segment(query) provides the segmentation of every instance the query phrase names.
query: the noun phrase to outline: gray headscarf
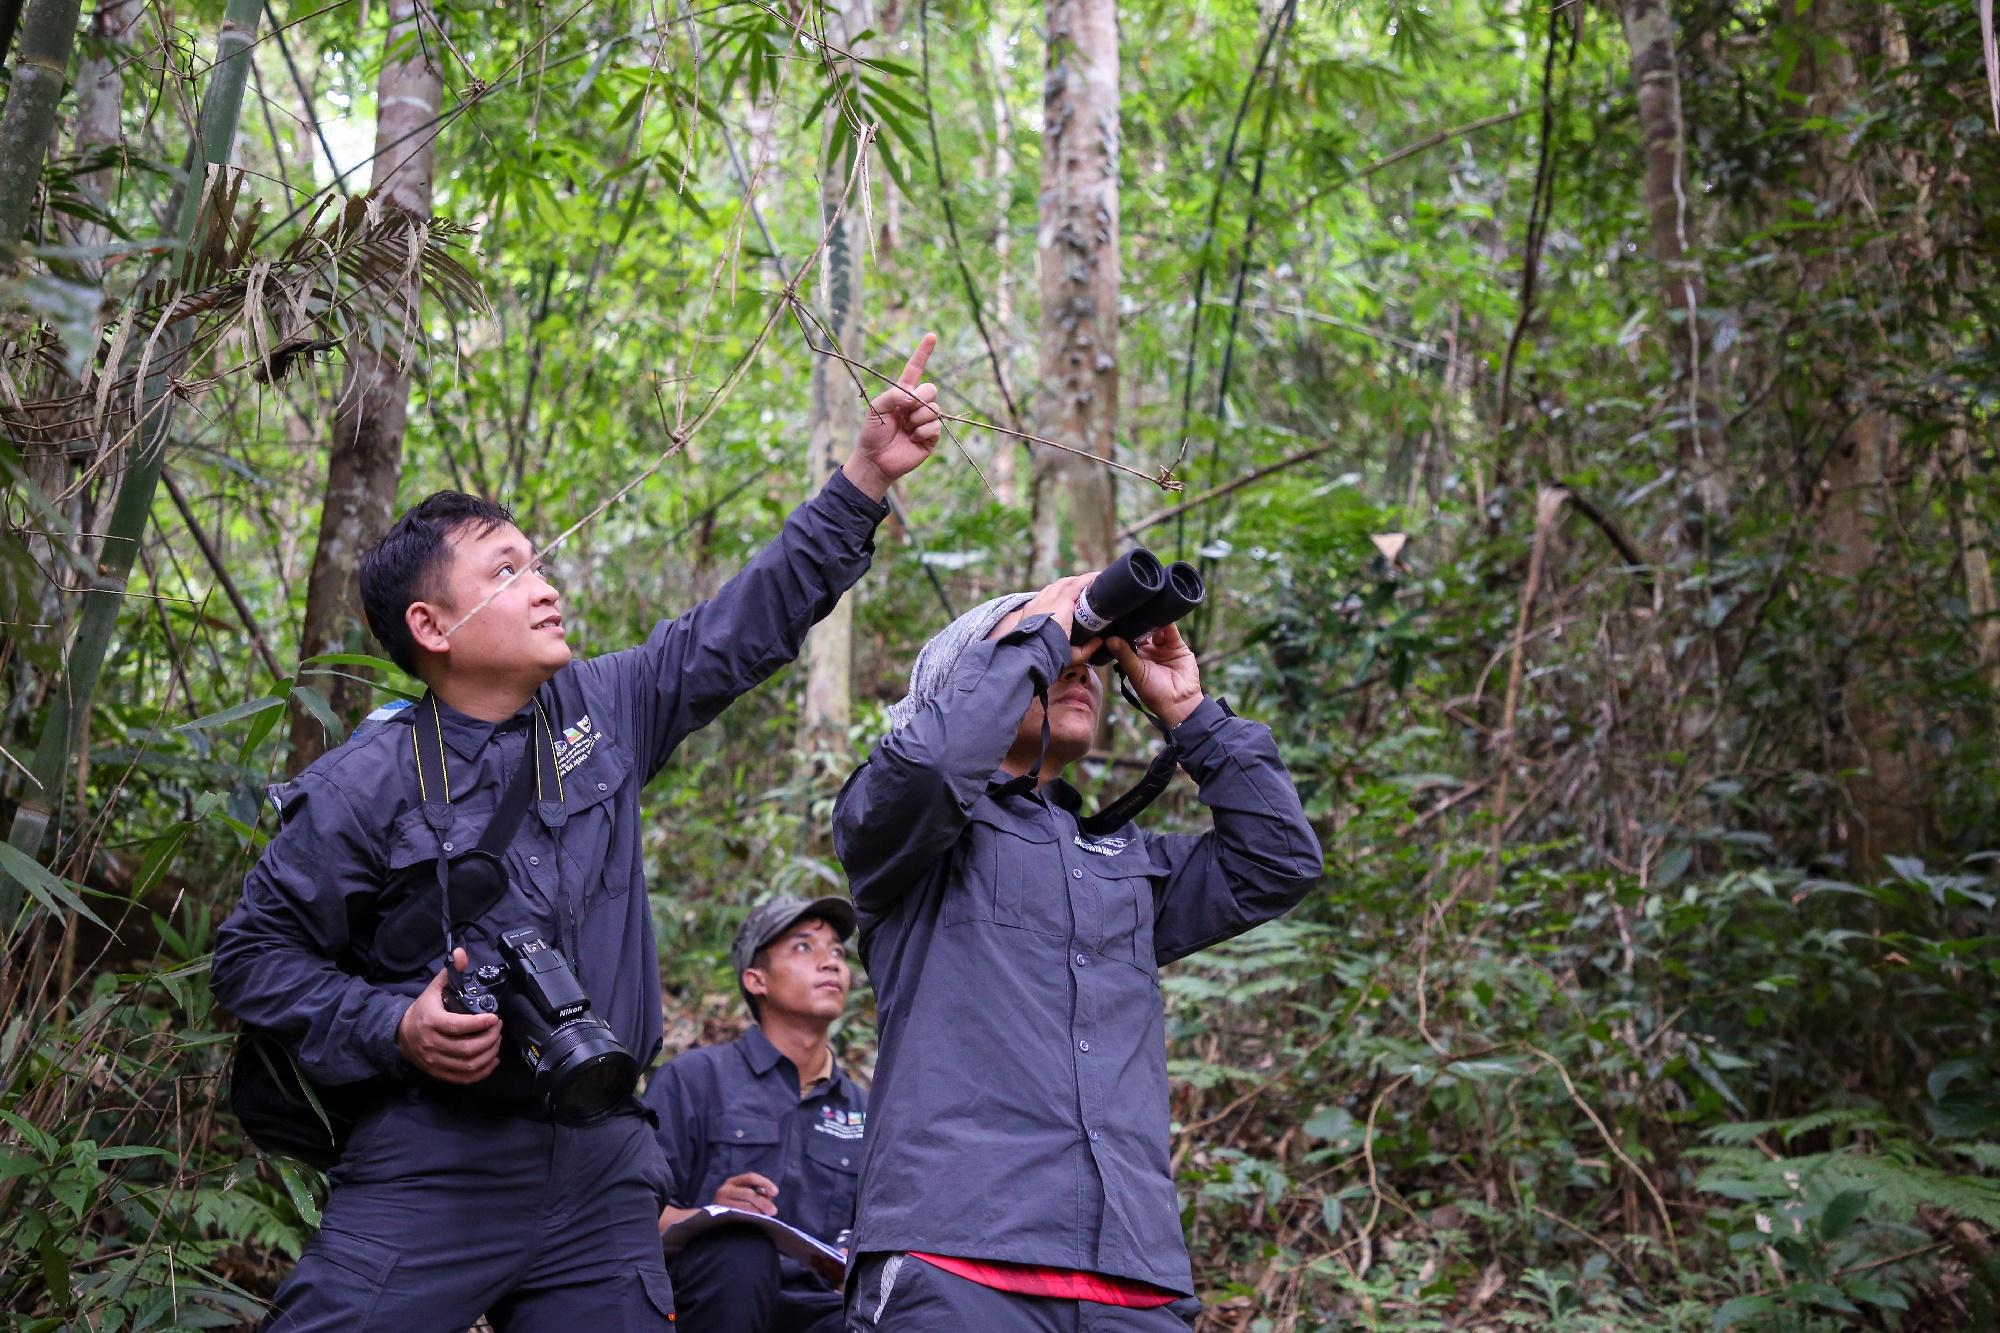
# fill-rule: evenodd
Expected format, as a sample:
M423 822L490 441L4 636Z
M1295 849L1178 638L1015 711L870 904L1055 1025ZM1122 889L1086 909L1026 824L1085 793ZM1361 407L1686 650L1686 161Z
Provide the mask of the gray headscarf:
M928 641L918 655L910 675L908 694L887 710L891 731L907 726L925 706L942 694L966 651L974 644L984 640L1005 617L1032 600L1034 592L1015 592L996 597L962 615Z

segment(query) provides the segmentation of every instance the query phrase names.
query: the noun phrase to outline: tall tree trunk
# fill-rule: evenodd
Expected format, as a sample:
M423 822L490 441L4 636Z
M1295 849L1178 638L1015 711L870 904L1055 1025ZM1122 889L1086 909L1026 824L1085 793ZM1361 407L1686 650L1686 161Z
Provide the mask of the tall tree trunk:
M51 139L79 20L82 0L30 0L22 14L18 54L0 123L0 272L11 271L25 230Z
M1724 514L1729 496L1721 474L1722 418L1702 355L1710 340L1710 322L1704 313L1700 265L1691 252L1695 223L1689 196L1686 145L1674 24L1666 0L1621 0L1621 15L1631 54L1636 107L1644 138L1644 192L1655 258L1661 268L1662 300L1678 389L1679 459L1686 481L1680 538L1691 545L1698 543L1704 530Z
M134 30L144 10L143 0L97 0L90 25L96 48L81 62L76 85L77 119L74 141L78 157L100 156L104 150L122 145L124 139L121 118L125 64L133 42ZM106 166L79 176L77 183L93 204L109 215L118 169ZM110 238L105 228L93 222L63 219L71 242L84 247L102 244ZM91 265L92 271L101 275L103 265L99 262Z
M810 633L805 648L806 684L799 720L799 746L811 763L826 755L835 768L843 763L852 702L853 593L848 594ZM867 222L853 200L841 207L849 169L822 153L821 226L831 226L825 253L826 288L821 316L827 332L847 356L863 357L862 294ZM821 355L812 364L812 416L806 470L808 490L818 490L839 466L859 429L862 403L848 366ZM839 45L863 60L871 43L860 39L873 25L870 0L830 0L825 13ZM826 150L831 150L836 111L826 112Z
M61 800L61 783L81 728L76 723L87 716L163 467L171 419L173 378L183 370L190 324L183 318L168 330L148 367L127 469L109 518L97 572L85 596L79 624L30 766L33 783L26 789L9 835L9 845L32 856L38 853ZM182 254L192 245L206 195L205 183L210 171L226 165L232 152L262 0L229 0L200 109L196 145L189 157L189 182L182 195L175 233ZM22 898L19 884L0 877L0 921L12 921Z
M1842 819L1852 863L1864 870L1878 865L1886 855L1917 850L1924 832L1922 779L1896 717L1895 661L1888 649L1883 600L1868 578L1876 558L1876 528L1892 499L1888 482L1899 442L1898 420L1881 404L1883 388L1866 369L1880 358L1864 329L1832 351L1846 362L1822 367L1823 383L1843 386L1830 403L1832 446L1818 480L1818 534L1822 570L1845 584L1851 601L1846 617L1853 646L1842 663L1839 728L1849 748L1841 763L1855 772L1845 785L1852 821ZM1812 116L1826 118L1826 127L1816 130L1818 193L1838 217L1872 230L1868 175L1858 147L1839 126L1862 87L1849 45L1861 35L1861 16L1844 0L1833 0L1812 11L1819 30L1812 61ZM1814 291L1831 295L1865 281L1883 281L1892 257L1883 239L1870 239L1856 253L1829 235L1808 277Z
M1118 31L1115 0L1046 0L1043 156L1038 238L1041 311L1038 434L1106 460L1113 456L1118 404L1118 301L1120 262L1118 180L1120 143ZM1036 579L1102 567L1114 554L1115 497L1109 468L1063 450L1037 449L1033 472L1032 562Z
M368 643L357 578L359 557L390 525L401 469L411 365L421 345L420 284L414 270L380 325L349 340L347 368L334 417L326 486L301 635L301 659L328 652L360 650ZM406 58L384 64L377 84L377 130L372 197L385 210L405 214L413 226L426 226L432 214L434 171L432 139L420 131L435 117L441 96L441 73L428 59L429 43L410 40L422 21L434 25L440 21L429 0L391 0L384 51L402 51ZM323 753L328 739L320 722L301 706L291 716L289 771L297 774ZM336 715L350 723L368 704L366 686L345 676L328 676L326 693Z
M993 319L997 354L1006 382L1015 382L1011 363L1014 286L1012 271L1010 202L1014 164L1012 143L1013 123L1007 96L1005 39L998 21L990 24L985 37L992 87L993 143L990 171L994 224L990 233L996 267ZM1004 507L1012 508L1018 500L1017 465L1023 450L1017 438L992 432L991 456L988 470L997 501Z

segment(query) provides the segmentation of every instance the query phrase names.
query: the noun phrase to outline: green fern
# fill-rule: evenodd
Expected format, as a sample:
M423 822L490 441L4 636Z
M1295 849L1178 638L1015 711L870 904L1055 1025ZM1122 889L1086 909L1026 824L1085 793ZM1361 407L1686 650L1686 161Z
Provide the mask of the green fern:
M1906 1220L1923 1204L1994 1229L2000 1229L2000 1184L1981 1177L1956 1174L1914 1160L1906 1145L1894 1145L1875 1153L1844 1150L1772 1160L1753 1150L1726 1148L1692 1150L1688 1156L1712 1163L1696 1180L1696 1188L1745 1201L1792 1198L1801 1194L1809 1183L1833 1192L1856 1190L1870 1195L1872 1213Z

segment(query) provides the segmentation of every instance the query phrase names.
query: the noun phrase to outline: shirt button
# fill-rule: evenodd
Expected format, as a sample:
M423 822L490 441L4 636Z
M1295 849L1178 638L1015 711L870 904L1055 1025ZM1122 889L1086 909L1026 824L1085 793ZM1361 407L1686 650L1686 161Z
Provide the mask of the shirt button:
M1087 1132L1089 1141L1094 1143L1100 1141L1101 1135L1099 1131L1093 1129Z
M848 1166L850 1163L850 1159L846 1157L842 1157L839 1163L843 1166Z
M734 1131L734 1136L740 1140L743 1136L745 1131L740 1128Z
M448 840L442 843L443 850L447 852L454 850L454 844Z
M1071 871L1071 875L1073 879L1081 879L1083 876L1083 871L1079 868L1073 868Z
M597 790L601 792L608 790L608 785L602 781L596 784Z
M1089 1041L1086 1039L1078 1041L1078 1047L1081 1052L1088 1053L1091 1049Z
M1075 957L1076 964L1080 967L1087 966L1089 962L1088 954L1078 953Z
M538 866L540 862L538 856L529 856L528 861L531 866Z

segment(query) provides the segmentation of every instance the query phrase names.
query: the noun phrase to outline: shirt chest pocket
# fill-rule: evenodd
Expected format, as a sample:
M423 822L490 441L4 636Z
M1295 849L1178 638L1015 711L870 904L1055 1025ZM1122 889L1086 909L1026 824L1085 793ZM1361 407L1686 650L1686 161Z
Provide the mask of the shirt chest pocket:
M829 1242L853 1225L858 1177L864 1148L861 1139L850 1140L811 1128L804 1135L802 1195L800 1213L802 1228Z
M957 867L940 916L944 925L991 923L1066 938L1070 928L1069 884L1053 830L1043 824L1016 820L1002 813L974 807L967 832L956 850Z
M1144 842L1136 838L1115 855L1091 857L1086 867L1099 882L1103 935L1101 950L1107 957L1131 963L1150 976L1158 977L1153 942L1155 886L1166 871L1166 863Z
M633 781L634 768L630 755L616 742L600 737L588 757L564 776L562 785L567 820L558 834L565 878L582 889L584 910L624 896L632 886L636 873L637 834L620 835L616 812L633 802L626 789Z
M754 1171L779 1184L784 1170L780 1127L767 1122L725 1120L711 1129L707 1146L708 1168L698 1204L712 1203L715 1190L730 1177Z

